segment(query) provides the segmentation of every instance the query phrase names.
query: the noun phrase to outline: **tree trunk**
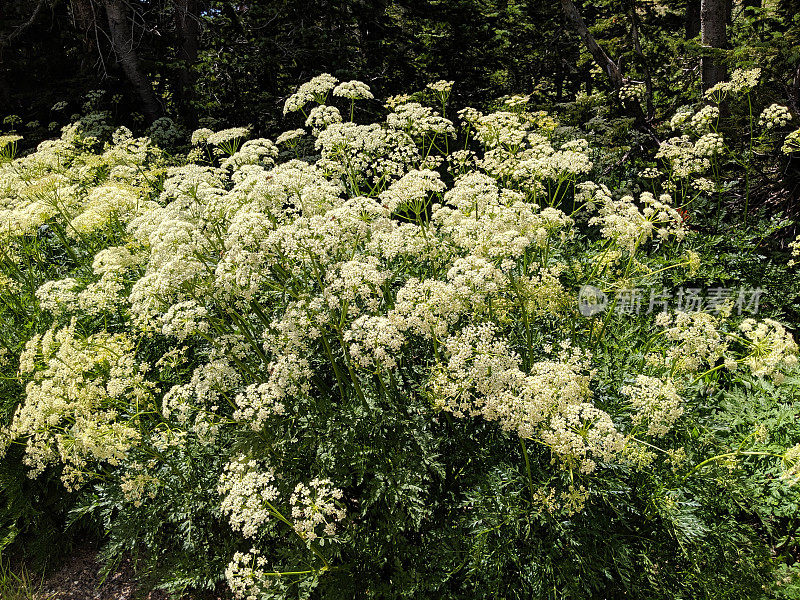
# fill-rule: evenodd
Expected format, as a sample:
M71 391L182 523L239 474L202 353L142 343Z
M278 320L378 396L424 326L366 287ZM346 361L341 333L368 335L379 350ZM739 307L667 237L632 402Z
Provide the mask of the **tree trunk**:
M685 36L687 40L695 37L700 34L701 26L700 12L701 6L701 0L687 0L685 23Z
M108 20L112 45L116 58L134 89L142 102L142 109L146 117L151 121L155 120L162 112L151 84L142 72L133 37L132 27L129 21L127 6L123 0L103 0Z
M645 79L646 97L647 115L648 121L652 119L654 115L652 78L649 64L641 46L635 0L631 0L629 8L631 23L631 38L634 50L644 74Z
M701 0L701 41L704 48L704 55L701 62L702 76L702 87L704 91L726 79L726 70L721 54L727 43L726 21L727 17L727 0Z
M591 34L572 0L561 0L562 6L566 15L575 27L580 37L587 49L593 57L595 61L607 74L614 89L619 90L622 86L624 82L622 73L617 65L605 52L599 45Z
M596 62L606 73L615 92L619 92L625 83L625 79L619 66L606 53L589 31L578 10L571 0L560 0L567 18L572 22L585 46ZM620 100L624 109L634 120L635 125L638 129L648 134L653 142L658 145L658 139L652 127L648 122L640 104L635 100Z
M180 66L177 95L178 101L178 109L184 121L191 126L196 125L196 115L192 105L194 94L195 75L193 69L198 57L200 28L198 4L198 0L174 0L175 10L176 45L177 55Z

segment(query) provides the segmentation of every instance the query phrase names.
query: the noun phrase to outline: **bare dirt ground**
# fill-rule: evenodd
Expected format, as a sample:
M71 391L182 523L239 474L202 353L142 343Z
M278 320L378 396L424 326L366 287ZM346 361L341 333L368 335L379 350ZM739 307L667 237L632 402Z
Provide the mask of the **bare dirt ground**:
M96 551L91 549L79 549L74 552L61 567L45 578L41 587L36 595L36 600L167 600L168 596L162 592L147 592L137 589L130 561L125 560L103 580L99 574L100 566L96 559Z

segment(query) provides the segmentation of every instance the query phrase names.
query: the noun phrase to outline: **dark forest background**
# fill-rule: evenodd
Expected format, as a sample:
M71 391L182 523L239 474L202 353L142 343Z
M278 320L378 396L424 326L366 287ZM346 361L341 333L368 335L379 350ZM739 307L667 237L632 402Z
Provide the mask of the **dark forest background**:
M342 79L357 78L369 83L378 98L413 90L440 78L456 81L454 103L480 105L506 93L533 93L533 101L543 106L574 99L577 93L613 92L621 83L615 75L646 83L650 91L643 120L653 123L683 102L698 98L702 77L701 58L714 62L717 73L706 71L707 86L734 67L761 66L775 96L797 113L800 96L800 0L717 0L605 0L579 3L524 0L61 0L1 0L0 5L0 118L6 118L5 129L23 129L29 141L46 138L73 116L91 108L109 111L114 121L141 129L163 115L189 128L202 124L216 127L251 124L260 136L280 129L282 101L301 82L323 71Z

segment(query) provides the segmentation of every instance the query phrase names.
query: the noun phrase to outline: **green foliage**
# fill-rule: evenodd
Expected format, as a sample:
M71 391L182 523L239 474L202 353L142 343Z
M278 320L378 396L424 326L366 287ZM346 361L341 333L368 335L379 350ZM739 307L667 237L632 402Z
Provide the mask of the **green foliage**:
M25 568L18 570L12 569L7 560L0 557L0 594L4 600L53 600L53 596L45 596L40 592L41 582L37 582Z
M750 193L751 176L793 156L783 145L786 114L762 119L754 73L737 72L724 93L677 113L670 139L653 149L632 121L604 111L601 96L583 95L547 114L526 97L501 98L489 112L466 109L454 123L449 81L440 81L410 98L392 98L380 114L367 95L322 74L302 86L284 105L290 122L307 124L302 138L250 139L248 129L195 130L189 153L169 156L150 140L111 126L98 94L87 99L86 116L35 151L0 163L0 343L3 349L0 527L8 548L51 543L57 533L95 532L108 568L131 555L148 584L172 592L282 598L785 598L796 592L797 485L800 462L798 349L791 332L797 290L789 254L762 247L790 224L752 210L721 212ZM769 285L764 314L748 315L740 304L625 312L626 293L651 289L679 297L692 287ZM610 298L603 312L586 311L580 295L587 285ZM179 137L174 121L160 121L152 129L169 144Z

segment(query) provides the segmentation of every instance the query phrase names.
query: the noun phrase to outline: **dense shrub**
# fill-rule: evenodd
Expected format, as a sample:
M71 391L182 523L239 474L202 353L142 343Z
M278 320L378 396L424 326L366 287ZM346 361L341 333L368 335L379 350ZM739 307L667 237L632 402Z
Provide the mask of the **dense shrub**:
M792 424L800 399L797 347L775 301L764 302L772 314L759 314L759 291L716 286L712 231L736 173L751 170L754 156L796 149L781 133L792 115L775 105L751 116L750 155L724 137L722 117L748 102L759 73L750 70L714 90L703 105L681 109L670 123L675 132L620 192L601 184L595 158L603 152L548 113L528 111L526 97L508 97L498 111L462 110L457 124L446 117L451 82L438 82L413 97L390 98L384 122L359 122L358 102L373 96L365 84L318 76L286 101L288 119L302 113L305 127L287 131L275 141L248 138L248 129L196 130L188 156L173 157L121 127L106 144L77 123L33 153L14 159L13 138L0 138L6 156L0 166L3 390L6 539L30 526L18 464L39 481L60 477L70 522L100 527L109 561L127 551L141 557L142 572L170 591L227 587L236 598L485 598L755 598L791 583L800 435Z

